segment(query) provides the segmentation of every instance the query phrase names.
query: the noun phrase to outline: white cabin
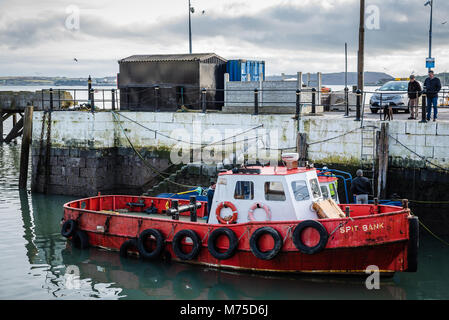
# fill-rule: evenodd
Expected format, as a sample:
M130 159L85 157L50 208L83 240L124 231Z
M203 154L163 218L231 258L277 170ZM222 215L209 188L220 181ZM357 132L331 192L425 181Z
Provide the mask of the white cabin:
M238 214L235 224L250 221L249 212L252 206L259 204L253 211L254 221L279 221L298 220L319 219L312 207L313 202L324 200L321 190L316 170L311 168L266 167L253 167L236 169L220 173L218 177L208 222L212 224L219 223L216 213L218 207L223 206L223 202L230 202L236 207ZM231 208L225 206L220 209L220 218L232 216L233 212ZM270 218L263 208L264 204L271 212Z

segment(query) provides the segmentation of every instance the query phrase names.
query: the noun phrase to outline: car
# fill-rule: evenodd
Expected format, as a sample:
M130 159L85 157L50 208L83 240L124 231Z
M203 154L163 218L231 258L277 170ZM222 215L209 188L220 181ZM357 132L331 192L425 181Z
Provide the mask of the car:
M408 85L409 81L389 81L382 86L378 89L376 89L376 93L373 94L370 100L370 108L372 113L376 113L382 108L390 105L395 113L401 110L405 111L406 113L410 113L409 105L408 90ZM423 84L418 81L422 89Z

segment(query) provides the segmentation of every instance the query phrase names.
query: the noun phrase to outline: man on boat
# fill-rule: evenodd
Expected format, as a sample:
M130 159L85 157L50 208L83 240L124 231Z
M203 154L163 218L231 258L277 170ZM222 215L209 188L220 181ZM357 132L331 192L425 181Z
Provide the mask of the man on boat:
M363 176L363 171L359 168L356 173L357 177L352 181L350 190L356 199L356 204L367 204L368 202L368 195L372 192L372 188L371 183L369 179Z

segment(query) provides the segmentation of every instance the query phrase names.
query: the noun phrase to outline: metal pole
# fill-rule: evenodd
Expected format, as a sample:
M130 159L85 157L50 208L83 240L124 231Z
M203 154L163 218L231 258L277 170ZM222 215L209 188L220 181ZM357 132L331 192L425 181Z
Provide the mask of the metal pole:
M312 88L312 100L311 109L312 107L311 113L314 114L316 113L316 89L314 88Z
M91 112L94 113L95 109L94 93L94 89L90 89L91 101Z
M432 56L431 54L432 38L432 32L433 8L433 0L431 0L430 5L430 20L429 37L429 58L433 57ZM429 72L431 69L432 68L428 68Z
M159 110L159 86L155 86L155 112L158 112Z
M424 91L422 95L422 118L420 122L421 123L425 123L427 122L426 113L426 109L427 99L425 91L425 87L424 86Z
M364 84L364 40L365 26L364 28L365 20L365 0L360 0L360 15L359 36L359 40L358 61L358 89L362 90L363 92Z
M111 98L112 96L111 100L113 101L111 101L112 107L111 105L112 110L116 110L115 103L116 105L115 96L115 91L113 88L111 91Z
M345 90L344 88L345 94L345 115L343 116L348 117L349 115L349 106L348 95L347 78L347 69L348 65L347 54L347 43L345 43Z
M190 206L191 204L190 211L190 220L191 222L195 222L197 221L197 217L196 196L190 196Z
M297 121L297 130L299 133L300 128L301 112L301 91L302 90L298 89L296 91L296 115L295 117Z
M258 115L259 113L258 96L258 89L256 89L258 88L254 89L254 115Z
M202 113L206 113L206 90L204 87L201 91L202 94L201 97Z
M355 121L361 121L361 91L359 88L356 92L356 117Z
M49 110L52 111L53 109L53 90L51 87L49 90L50 99Z
M189 1L189 9L188 7L189 11L189 53L192 54L192 41L191 24L191 5L190 0Z

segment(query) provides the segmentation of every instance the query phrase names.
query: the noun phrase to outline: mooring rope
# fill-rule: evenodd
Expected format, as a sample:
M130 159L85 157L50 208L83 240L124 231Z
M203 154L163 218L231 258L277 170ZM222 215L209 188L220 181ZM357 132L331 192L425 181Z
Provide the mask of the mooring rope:
M163 173L147 162L145 159L138 151L134 146L130 140L124 129L114 113L112 113L117 121L123 133L134 152L135 152L142 161L142 162L146 167L150 169L164 180L168 182L182 187L191 188L195 188L196 186L187 185L175 182L176 181L172 181L165 176L164 177Z
M410 152L414 154L420 158L424 161L444 171L449 172L449 170L434 163L428 160L427 157L421 155L417 153L402 143L396 138L389 134L388 135L388 136L395 140L398 143Z
M145 129L155 133L172 140L183 143L188 144L200 145L203 148L224 142L225 141L235 137L240 136L248 132L252 131L261 127L263 127L263 124L261 124L243 131L232 136L223 139L219 141L217 141L207 144L190 141L187 141L179 139L174 138L165 134L161 133L156 130L149 128L134 120L120 113L117 113L113 111L110 112L115 115L117 114L122 117L136 124ZM226 143L222 143L225 145L244 142L251 140L257 140L260 138L256 136L257 137L250 137L250 138L238 141Z

